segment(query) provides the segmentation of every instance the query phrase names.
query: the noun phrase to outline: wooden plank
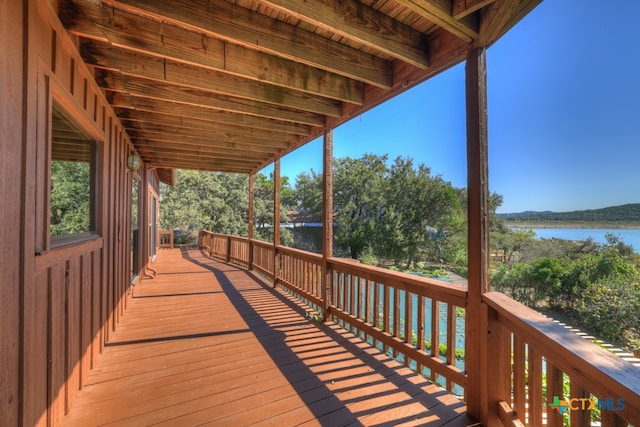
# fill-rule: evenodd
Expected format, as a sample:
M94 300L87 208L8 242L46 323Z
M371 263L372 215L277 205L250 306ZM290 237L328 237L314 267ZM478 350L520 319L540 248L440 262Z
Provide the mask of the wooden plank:
M513 335L513 375L512 379L513 383L513 401L512 405L519 419L526 420L526 406L525 402L526 398L526 387L525 348L525 344L522 338L518 337L518 335Z
M556 396L564 400L563 373L558 368L547 362L546 371L547 381L546 406L545 404L547 425L550 427L560 427L564 425L562 414L560 414L560 410L555 410L549 407L549 404L554 402Z
M459 20L494 2L495 0L453 0L452 12L452 16L454 19Z
M318 68L381 87L390 87L392 78L390 64L364 52L314 34L230 3L218 3L205 9L195 6L192 2L185 0L178 0L170 2L158 2L151 4L141 0L118 0L119 4L131 6L133 11L171 21L178 25L205 32L215 37ZM227 18L233 16L233 21Z
M25 332L24 341L24 354L30 355L24 362L23 397L23 419L25 424L35 426L45 426L47 422L48 393L47 386L47 381L49 373L48 341L49 307L49 273L46 269L34 273L34 285L31 292L26 292L28 304L25 304L24 327Z
M91 364L90 369L93 369L98 356L102 350L102 327L103 323L102 308L102 288L103 288L101 268L102 264L102 249L95 249L91 255L91 329Z
M429 67L427 48L423 34L411 28L368 6L353 0L329 3L321 1L312 1L302 2L295 0L268 0L263 3L282 12L349 39L356 40L357 42L420 68L425 68Z
M451 0L396 0L404 6L416 13L435 23L466 42L470 42L478 37L477 22L475 18L471 15L467 15L460 19L455 19L452 15L451 4Z
M273 244L274 264L273 278L274 288L277 284L277 281L280 276L280 258L277 247L280 243L281 236L280 235L281 199L280 197L281 193L280 159L276 159L274 163L273 180L273 200L274 204L273 219Z
M81 386L80 364L81 360L80 348L81 336L80 330L82 322L80 302L81 304L81 270L80 256L66 261L66 313L67 311L65 330L66 328L66 339L65 346L67 379L66 380L66 412Z
M173 142L177 148L183 143L187 145L204 145L212 147L236 148L240 151L245 148L249 149L262 147L271 148L271 154L278 149L288 149L296 140L295 136L282 138L269 132L254 134L245 131L237 132L232 132L228 129L218 130L215 125L206 130L181 127L169 125L165 127L157 125L143 123L127 127L134 141L143 140Z
M49 328L48 333L49 337L49 345L48 358L50 362L48 400L49 423L57 425L66 413L66 380L68 376L66 355L66 312L65 308L66 300L66 263L61 263L50 268L49 285Z

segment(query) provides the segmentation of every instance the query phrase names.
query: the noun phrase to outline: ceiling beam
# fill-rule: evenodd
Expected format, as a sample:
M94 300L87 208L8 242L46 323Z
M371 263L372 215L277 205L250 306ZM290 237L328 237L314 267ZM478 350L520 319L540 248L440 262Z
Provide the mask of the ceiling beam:
M147 157L141 156L146 163L153 167L184 169L190 169L203 170L217 172L250 174L254 172L259 166L245 162L227 161L223 160L217 161L213 160L207 161L188 158L177 158L170 156L153 156Z
M393 78L390 63L367 53L321 36L225 1L207 2L192 0L150 1L144 0L104 0L103 2L132 12L153 17L161 21L170 21L179 27L183 26L199 32L203 32L217 38L311 66L384 88L390 88Z
M452 4L451 0L395 0L415 13L436 24L468 43L478 38L478 25L473 15L468 15L460 20L455 19L452 15Z
M261 3L301 20L362 44L420 68L425 69L429 67L428 46L423 34L356 0L344 0L337 2L330 2L319 0L261 0Z
M126 124L136 124L142 127L151 126L163 126L169 129L187 129L211 132L212 131L222 134L230 134L245 135L250 137L258 135L266 139L276 141L282 141L288 143L293 143L298 140L297 136L292 134L259 129L259 130L233 124L226 124L216 123L208 121L179 116L129 110L130 112L125 116L119 116L125 127L130 127Z
M271 138L267 134L260 132L254 135L250 135L245 132L234 133L220 130L216 127L212 127L207 130L167 125L162 125L140 122L133 123L127 122L127 130L136 131L140 136L140 133L151 134L149 133L164 134L164 138L173 139L188 138L192 138L215 141L232 142L236 143L243 142L269 147L284 148L288 148L290 144L295 143L295 140L286 140Z
M363 104L363 83L340 75L236 45L181 27L124 11L105 7L88 0L64 0L58 8L67 11L61 16L68 31L77 36L111 44L112 46L138 52L142 54L156 56L233 75L290 89L300 91L350 103ZM78 9L67 5L75 3L81 6L82 12L68 12ZM135 27L135 32L128 31Z
M282 152L279 150L274 150L273 148L257 146L251 146L239 144L235 148L223 147L216 145L210 144L210 141L198 141L201 143L185 144L177 145L173 142L151 139L137 139L133 138L134 147L142 152L149 153L157 148L171 150L189 150L206 152L212 155L219 155L222 157L245 159L258 159L261 161L275 160L275 155Z
M82 56L87 64L116 70L123 74L137 78L157 81L227 96L231 96L249 100L267 103L334 117L340 116L342 111L340 102L302 92L250 80L182 63L123 50L110 48L105 44L92 49L85 43L82 48Z
M124 92L130 96L165 101L182 103L255 116L304 124L314 126L323 127L325 123L324 116L308 112L243 99L220 95L179 86L125 76L111 75L100 83L105 90L113 90L117 92Z
M128 97L130 104L126 106L115 107L116 114L120 117L126 119L137 112L142 113L146 113L157 114L165 116L189 117L189 118L222 124L246 127L250 129L260 129L291 134L301 136L307 136L311 134L308 126L259 117L252 116L225 111L173 102L164 102L151 99Z
M454 19L459 20L483 8L497 0L453 0L452 15Z

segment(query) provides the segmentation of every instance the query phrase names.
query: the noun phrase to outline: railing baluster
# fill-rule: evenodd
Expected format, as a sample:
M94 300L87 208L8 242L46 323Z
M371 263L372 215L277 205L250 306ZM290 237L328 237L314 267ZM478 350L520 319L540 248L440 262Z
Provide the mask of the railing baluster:
M383 285L383 331L389 333L390 329L389 330L390 324L389 326L390 320L390 290L387 285ZM384 348L384 352L387 353L388 347L385 343Z
M547 385L546 402L544 406L546 408L547 420L547 425L550 427L559 427L563 426L563 418L559 410L555 410L549 407L549 404L553 402L556 395L560 399L564 399L563 380L563 372L552 364L547 360L546 372L547 380Z
M574 411L572 407L570 413L570 422L572 426L589 426L591 423L591 412L588 410L584 410L580 407ZM576 379L570 378L570 399L587 399L591 396L582 387ZM580 405L583 401L577 401L577 404Z
M542 393L542 357L538 351L529 345L528 352L528 389L529 393L528 400L529 419L531 425L536 426L542 425L543 394Z
M431 310L431 333L430 342L431 346L430 353L432 357L439 358L440 338L440 302L432 297L431 302L432 305ZM431 377L432 381L437 382L439 377L438 373L431 370Z
M422 295L418 295L417 308L417 324L416 341L416 345L418 350L423 351L425 347L424 343L425 337L425 324L426 320L425 311L426 298ZM423 367L419 362L417 365L417 372L422 373Z
M456 344L455 340L456 326L456 318L455 307L451 304L447 304L447 343L446 360L449 365L455 365L455 354ZM447 378L447 390L450 391L452 390L451 380Z
M377 282L373 282L373 315L372 322L374 326L378 328L382 328L381 320L380 303L380 286ZM378 346L378 342L374 340L374 346Z
M431 327L431 357L439 357L440 335L440 302L432 298Z
M526 389L525 346L524 340L517 336L513 336L513 406L519 419L525 422L526 420L526 409L525 405L526 395Z
M403 291L399 291L397 288L393 288L393 337L399 338L401 334L400 327L400 305L401 297L400 293ZM393 349L393 358L398 358L398 353L395 347Z
M405 314L404 312L405 326L404 330L405 338L405 343L413 344L413 295L409 292L405 290ZM404 363L406 367L410 367L410 358L405 355L404 359Z

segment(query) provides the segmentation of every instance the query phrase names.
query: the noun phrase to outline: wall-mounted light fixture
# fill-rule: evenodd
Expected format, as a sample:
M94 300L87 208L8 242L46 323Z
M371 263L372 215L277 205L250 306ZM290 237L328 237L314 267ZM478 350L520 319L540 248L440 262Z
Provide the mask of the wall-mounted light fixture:
M130 171L133 172L137 171L140 167L142 163L142 161L140 157L137 152L134 151L128 156L127 161L127 166Z

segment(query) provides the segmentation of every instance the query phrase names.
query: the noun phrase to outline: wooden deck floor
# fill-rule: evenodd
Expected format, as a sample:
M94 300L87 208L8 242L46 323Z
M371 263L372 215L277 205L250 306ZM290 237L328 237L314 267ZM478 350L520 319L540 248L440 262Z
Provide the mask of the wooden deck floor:
M206 258L197 250L182 251L177 249L160 251L156 265L158 275L135 289L133 300L122 321L89 376L89 384L81 390L63 424L67 426L129 425L134 426L161 425L187 426L204 425L274 425L278 426L309 425L343 426L350 425L404 425L467 426L475 423L466 413L463 403L370 347L341 328L307 319L303 308L286 295L270 288L244 270Z

